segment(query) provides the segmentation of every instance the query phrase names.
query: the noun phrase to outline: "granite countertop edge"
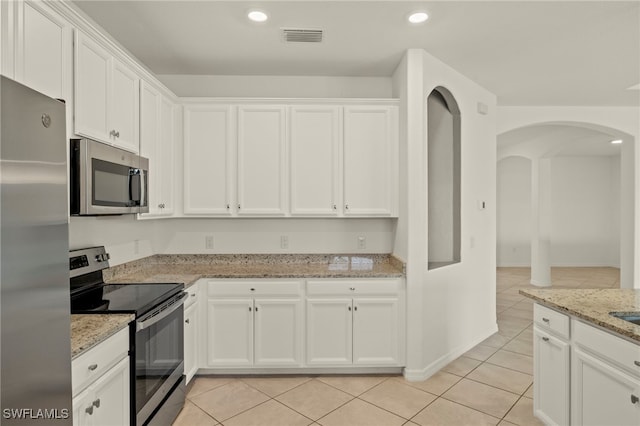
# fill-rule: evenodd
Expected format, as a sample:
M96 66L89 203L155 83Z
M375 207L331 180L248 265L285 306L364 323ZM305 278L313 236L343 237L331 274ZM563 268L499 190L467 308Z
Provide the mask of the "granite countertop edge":
M543 305L579 319L590 324L616 334L625 339L640 345L640 326L610 315L609 312L621 312L634 313L640 311L640 290L617 289L520 289L519 293ZM589 298L589 303L584 303L585 298Z
M71 352L72 360L78 357L128 326L136 317L132 314L71 314Z

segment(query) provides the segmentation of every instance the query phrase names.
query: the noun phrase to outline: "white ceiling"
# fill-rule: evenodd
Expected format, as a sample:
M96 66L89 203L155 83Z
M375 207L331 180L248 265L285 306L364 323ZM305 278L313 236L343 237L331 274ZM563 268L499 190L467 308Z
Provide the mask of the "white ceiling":
M640 105L640 90L626 90L640 82L640 1L492 1L308 1L170 1L119 1L75 0L76 4L156 74L259 75L390 76L407 48L422 48L496 94L500 105ZM280 27L319 28L325 30L325 39L321 44L283 43L279 31ZM257 7L270 13L269 22L262 24L251 23L245 17L250 7ZM408 25L406 14L417 9L429 11L430 19L423 25Z

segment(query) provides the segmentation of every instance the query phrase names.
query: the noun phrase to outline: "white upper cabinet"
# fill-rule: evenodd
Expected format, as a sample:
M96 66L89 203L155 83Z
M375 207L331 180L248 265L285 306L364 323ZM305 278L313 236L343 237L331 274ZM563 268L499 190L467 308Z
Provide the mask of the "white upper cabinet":
M341 169L340 165L341 127L341 108L336 106L293 106L290 111L290 163L291 215L334 216L343 209L339 197L339 186Z
M174 168L173 164L174 154L173 150L174 122L174 106L172 102L152 86L143 81L141 85L140 102L140 154L149 159L149 214L144 216L156 216L171 215L173 211L173 188Z
M139 78L135 73L103 47L81 32L76 30L75 57L75 100L74 104L75 114L74 128L76 134L112 144L137 153L139 149Z
M347 106L344 110L344 214L351 216L397 216L397 193L398 141L397 108L389 106Z
M258 215L265 216L276 215L283 216L286 212L286 188L285 184L286 174L286 108L279 106L239 106L238 111L238 162L237 207L239 215Z
M16 29L15 70L15 79L20 82L51 97L70 101L72 70L72 58L71 54L73 45L72 28L69 22L42 2L15 2L18 17Z
M232 114L231 107L227 106L205 105L185 105L184 110L184 213L188 215L230 215L233 210L232 205L234 201L231 196L232 176L235 171L233 150L235 145L233 141Z

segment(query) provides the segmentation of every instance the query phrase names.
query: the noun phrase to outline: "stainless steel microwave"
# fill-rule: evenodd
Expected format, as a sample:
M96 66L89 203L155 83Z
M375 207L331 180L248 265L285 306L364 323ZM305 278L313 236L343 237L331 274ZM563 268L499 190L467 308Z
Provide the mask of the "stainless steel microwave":
M149 212L148 201L148 159L127 151L123 150L89 139L72 139L70 145L70 215L112 215L144 213Z

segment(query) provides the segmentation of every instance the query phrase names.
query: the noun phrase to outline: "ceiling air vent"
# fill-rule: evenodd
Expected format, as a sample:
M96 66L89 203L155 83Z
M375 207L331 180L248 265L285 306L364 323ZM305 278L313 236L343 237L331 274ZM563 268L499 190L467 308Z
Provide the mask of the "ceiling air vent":
M296 42L313 43L317 43L322 42L323 36L323 30L317 29L301 29L281 28L284 42Z

